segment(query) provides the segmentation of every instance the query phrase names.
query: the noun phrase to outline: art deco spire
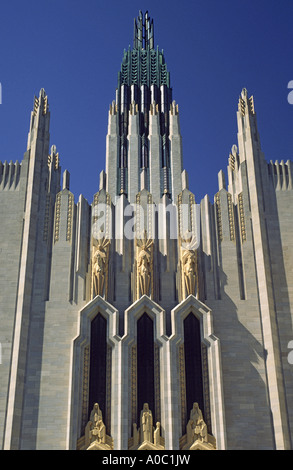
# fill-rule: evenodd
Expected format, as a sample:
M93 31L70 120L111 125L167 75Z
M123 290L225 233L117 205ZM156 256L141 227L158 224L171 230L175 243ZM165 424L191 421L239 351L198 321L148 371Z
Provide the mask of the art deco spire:
M158 47L154 48L154 27L153 22L147 11L144 15L140 10L138 18L134 19L134 47L124 51L121 68L118 74L118 83L116 91L115 116L111 115L110 120L117 124L117 154L108 152L106 165L109 170L107 174L107 187L113 197L114 193L110 189L113 185L111 181L116 180L116 195L123 194L133 203L137 193L142 189L140 181L144 182L143 186L151 192L157 202L164 194L175 199L179 190L172 188L173 172L171 166L171 140L174 136L169 125L178 117L170 118L170 111L172 104L172 89L170 85L170 75L166 65L163 52ZM174 166L181 170L181 154L173 157ZM181 180L181 173L175 179ZM112 171L117 171L117 177Z
M143 17L141 10L137 19L134 19L134 41L133 45L134 49L154 49L154 35L153 20L151 20L147 11Z

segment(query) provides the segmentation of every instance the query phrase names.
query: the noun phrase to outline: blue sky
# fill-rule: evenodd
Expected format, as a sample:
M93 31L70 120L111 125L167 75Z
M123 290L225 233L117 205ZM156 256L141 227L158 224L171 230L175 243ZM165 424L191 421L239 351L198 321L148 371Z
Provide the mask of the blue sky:
M293 0L216 0L182 1L86 0L11 0L1 4L0 55L0 80L2 87L2 103L0 107L0 160L22 160L25 150L34 95L44 87L48 96L51 115L51 145L56 145L60 155L62 170L68 169L71 175L71 190L77 199L81 193L91 202L94 193L98 191L99 173L105 166L105 148L109 105L115 97L115 90L123 52L133 41L133 21L139 10L146 11L154 18L155 44L164 50L166 62L170 71L174 98L179 106L185 170L189 172L190 187L199 203L206 193L212 198L218 189L217 176L220 169L226 171L228 155L233 144L237 144L236 114L238 98L244 86L254 97L262 148L268 161L293 159L293 106L288 103L288 82L293 79L292 45L293 41Z

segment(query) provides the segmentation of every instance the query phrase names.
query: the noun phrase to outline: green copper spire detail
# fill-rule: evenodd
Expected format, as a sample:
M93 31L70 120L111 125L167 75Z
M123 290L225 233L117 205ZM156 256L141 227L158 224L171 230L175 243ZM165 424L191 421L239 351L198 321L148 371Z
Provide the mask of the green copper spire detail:
M118 75L118 86L125 84L129 86L133 84L140 86L145 85L149 86L154 85L160 86L165 84L169 89L170 85L170 76L164 57L163 52L158 49L147 50L143 49L129 49L124 52L121 69Z
M129 49L124 51L121 68L118 75L118 88L123 84L130 86L135 85L139 86L146 85L149 87L152 85L160 86L165 85L170 89L170 76L165 61L163 51L159 51L159 48L154 49L154 28L153 21L149 16L147 11L143 16L141 10L137 19L134 19L134 34L133 49L129 45Z
M169 113L172 100L172 90L170 86L170 75L165 62L163 51L154 48L154 25L147 12L143 15L140 10L138 18L134 20L134 38L133 49L129 46L128 50L124 50L121 68L118 74L118 84L116 92L116 99L118 115L120 143L119 148L118 187L118 194L128 194L129 145L128 135L129 131L130 114L134 113L138 115L138 129L140 148L137 157L140 161L139 165L148 179L149 175L149 115L151 107L158 113L160 142L161 149L160 156L160 161L162 176L162 193L169 194L170 153L169 144Z
M137 19L134 19L134 41L133 45L134 49L146 49L146 50L154 48L154 31L153 22L150 18L147 11L144 16L140 10L139 15Z

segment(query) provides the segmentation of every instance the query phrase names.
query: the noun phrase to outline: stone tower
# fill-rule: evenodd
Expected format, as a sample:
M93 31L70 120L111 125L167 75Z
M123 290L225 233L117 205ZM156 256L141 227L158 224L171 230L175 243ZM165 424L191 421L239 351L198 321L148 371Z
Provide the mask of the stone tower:
M267 163L261 150L253 99L243 88L237 105L238 145L233 145L228 159L227 184L223 172L219 172L219 189L212 202L207 196L198 203L188 186L188 176L183 167L178 105L173 100L169 74L163 52L155 48L153 23L148 14L140 14L134 22L134 46L124 52L115 98L109 108L105 171L101 172L99 189L89 203L82 195L76 200L70 190L68 170L61 175L59 155L54 145L50 147L48 98L44 90L35 98L29 130L27 150L21 163L0 163L0 313L1 319L0 430L1 444L4 449L182 450L209 449L288 449L292 448L293 404L293 367L288 360L288 344L293 338L293 250L291 240L293 229L292 162Z

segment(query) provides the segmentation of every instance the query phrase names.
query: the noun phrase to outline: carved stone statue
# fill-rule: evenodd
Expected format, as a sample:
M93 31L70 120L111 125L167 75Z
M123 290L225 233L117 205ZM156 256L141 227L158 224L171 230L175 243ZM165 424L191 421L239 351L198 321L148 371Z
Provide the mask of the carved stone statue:
M138 446L139 442L139 430L137 429L137 425L135 422L133 425L133 444L134 446Z
M194 431L195 439L196 441L197 439L204 442L208 442L208 439L207 426L203 419L200 419L197 424Z
M97 419L102 419L102 412L100 408L98 403L95 403L91 412L90 416L90 420L93 424L94 423L99 420Z
M95 440L99 443L105 443L106 441L106 429L102 419L99 418L95 423L93 427L90 431L90 433L91 441Z
M105 426L102 419L102 412L100 408L98 403L95 403L91 412L89 421L87 424L85 431L85 438L87 446L96 440L98 443L105 443L106 433Z
M197 279L197 263L196 254L194 250L184 250L182 258L182 269L184 278L184 282L186 297L191 294L195 295L196 291Z
M140 424L141 440L142 442L146 440L150 442L152 442L153 432L153 419L151 410L149 410L149 404L145 403L141 412L140 419Z
M144 250L141 250L138 257L138 267L139 285L140 293L141 295L148 294L149 292L151 276L150 269L150 257L149 253Z
M190 413L190 419L196 423L199 419L203 419L202 411L200 409L198 403L194 402L196 403L193 403L193 407Z
M86 426L85 431L85 445L86 449L91 450L100 450L110 448L109 443L109 436L106 435L106 428L102 416L102 412L100 408L98 403L95 403L91 412L89 421Z
M151 291L152 269L152 259L153 239L147 239L145 235L144 238L138 239L137 242L138 251L137 256L137 297L139 298L143 295L150 295Z
M103 296L104 294L104 289L106 280L108 260L108 248L110 241L104 238L97 241L95 249L93 253L92 262L92 296L93 298L98 295Z
M152 413L149 407L148 403L145 403L141 411L140 416L140 426L139 430L134 422L133 427L133 434L132 443L130 448L134 450L136 449L141 450L147 450L164 449L164 439L160 435L160 422L156 422L156 429L153 425L153 418Z
M197 440L204 442L208 442L208 436L206 423L204 422L202 413L199 407L198 403L194 403L190 414L190 418L188 422L186 430L187 436L187 444L190 446Z
M154 432L154 444L155 446L159 446L160 444L160 422L157 422L156 424L156 428Z

